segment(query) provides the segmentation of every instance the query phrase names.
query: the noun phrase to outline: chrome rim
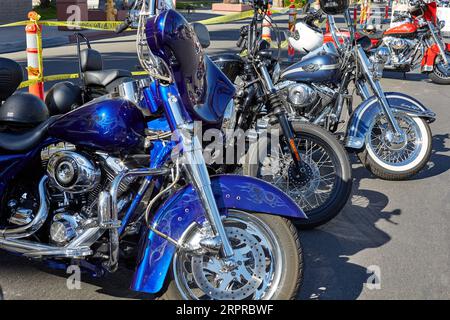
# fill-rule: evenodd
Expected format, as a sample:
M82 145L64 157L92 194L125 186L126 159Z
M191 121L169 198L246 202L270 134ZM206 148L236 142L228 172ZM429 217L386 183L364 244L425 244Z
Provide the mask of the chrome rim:
M443 62L440 56L436 59L438 59L436 66L434 70L434 73L443 79L449 79L450 77L450 64L446 67ZM450 63L450 55L446 54L447 58L447 59Z
M247 213L234 211L230 213L227 218L223 220L226 232L234 250L235 255L233 258L236 263L236 268L228 269L218 254L183 251L178 251L173 261L174 278L177 286L184 299L193 300L254 300L271 299L277 289L280 282L284 264L279 243L270 228L260 219ZM201 228L194 226L184 238L183 242L191 246L201 238L204 234Z
M408 165L416 159L420 152L422 147L422 132L413 118L407 115L395 113L395 118L406 135L406 140L403 146L395 149L391 147L389 140L387 137L392 134L392 130L389 127L386 117L383 115L379 115L372 124L369 130L368 141L367 145L375 156L384 163L393 166L399 167Z
M263 161L260 174L261 178L275 185L287 194L306 212L311 211L322 206L330 199L336 184L337 173L336 172L336 162L327 149L310 137L296 139L297 146L309 177L306 181L300 181L296 179L294 163L290 151L286 148L280 148L279 155L270 155Z

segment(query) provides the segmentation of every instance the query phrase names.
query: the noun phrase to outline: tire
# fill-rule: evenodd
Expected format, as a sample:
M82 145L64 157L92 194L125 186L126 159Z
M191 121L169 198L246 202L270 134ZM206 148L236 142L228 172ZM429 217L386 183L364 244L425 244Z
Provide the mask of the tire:
M428 123L424 119L417 117L410 117L420 130L422 138L422 146L418 155L414 161L407 165L397 167L389 164L377 157L374 151L369 147L366 138L366 146L362 151L358 153L358 156L364 166L376 176L384 180L399 181L408 179L416 174L421 170L422 170L429 160L431 155L432 147L432 134Z
M292 195L289 185L285 188L278 186L282 190L292 197L302 208L309 219L294 220L294 224L301 229L312 229L328 222L338 215L347 202L351 195L352 183L351 167L348 155L345 149L334 136L322 128L309 123L296 121L292 123L296 135L302 138L315 139L320 145L324 147L331 156L335 165L336 172L333 190L327 200L319 206L311 209L302 204L301 200ZM244 165L244 174L250 176L261 178L268 181L261 173L261 161L257 161L263 156L258 153L264 151L268 148L269 139L260 139L256 148L255 143L249 150L247 159ZM275 125L274 129L278 129Z
M450 83L450 67L448 70L449 75L447 76L440 70L439 65L439 57L435 59L437 59L437 60L432 72L429 73L429 77L431 81L437 84L445 85L449 85ZM450 55L448 52L447 54L447 58L450 62Z
M235 215L236 216L240 215L252 216L252 218L260 221L274 234L281 253L284 267L280 271L278 284L273 286L273 292L269 300L291 300L296 298L299 289L301 285L303 273L303 258L302 251L297 230L292 223L288 220L278 216L273 216L265 214L251 214L242 212ZM176 263L178 252L175 257L165 285L164 292L160 297L161 300L186 300L187 298L182 289L182 285L176 281L174 270L177 269Z

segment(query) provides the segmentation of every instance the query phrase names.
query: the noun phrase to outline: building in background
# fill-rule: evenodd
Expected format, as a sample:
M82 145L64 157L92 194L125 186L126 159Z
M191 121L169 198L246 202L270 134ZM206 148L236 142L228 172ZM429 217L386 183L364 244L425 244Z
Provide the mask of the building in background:
M26 20L27 15L30 10L31 12L33 0L13 0L15 1L7 0L0 0L0 24L4 24L19 21Z

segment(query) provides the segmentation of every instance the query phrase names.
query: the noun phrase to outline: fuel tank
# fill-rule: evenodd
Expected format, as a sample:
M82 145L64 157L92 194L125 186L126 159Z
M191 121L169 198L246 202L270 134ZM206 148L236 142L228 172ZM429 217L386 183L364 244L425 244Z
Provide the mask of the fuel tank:
M339 81L340 77L340 68L339 55L333 51L334 45L329 43L320 48L315 50L306 55L301 61L294 64L285 69L280 77L284 80L303 82L312 82L319 83L328 82L326 83Z
M415 38L417 34L417 27L413 23L407 22L388 29L384 32L385 37L386 36L392 36L406 38Z
M54 138L87 148L112 153L129 153L138 147L142 145L144 138L145 122L141 111L131 102L127 100L118 98L93 101L64 115L49 127L49 135Z

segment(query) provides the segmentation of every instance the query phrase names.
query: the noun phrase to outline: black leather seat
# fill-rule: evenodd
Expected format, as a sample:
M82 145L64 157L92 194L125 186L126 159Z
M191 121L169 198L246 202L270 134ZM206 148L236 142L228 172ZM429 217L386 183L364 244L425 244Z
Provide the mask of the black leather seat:
M126 70L114 69L109 70L89 71L84 72L85 80L85 84L88 86L97 86L106 87L119 78L132 77L132 73Z
M118 69L113 69L103 70L103 60L101 55L98 51L88 48L89 49L82 50L80 54L81 66L82 71L84 75L84 80L86 85L89 86L102 87L108 90L117 85L120 84L121 79L125 80L131 78L132 74L130 71Z
M363 30L360 32L362 36L366 36L370 38L371 39L379 40L383 38L384 32L385 31L379 30L378 30L374 32L370 32Z
M5 150L11 152L17 152L19 153L29 151L35 147L47 137L47 131L50 125L54 123L60 116L53 116L41 124L36 127L25 132L14 133L12 132L0 132L0 150Z

